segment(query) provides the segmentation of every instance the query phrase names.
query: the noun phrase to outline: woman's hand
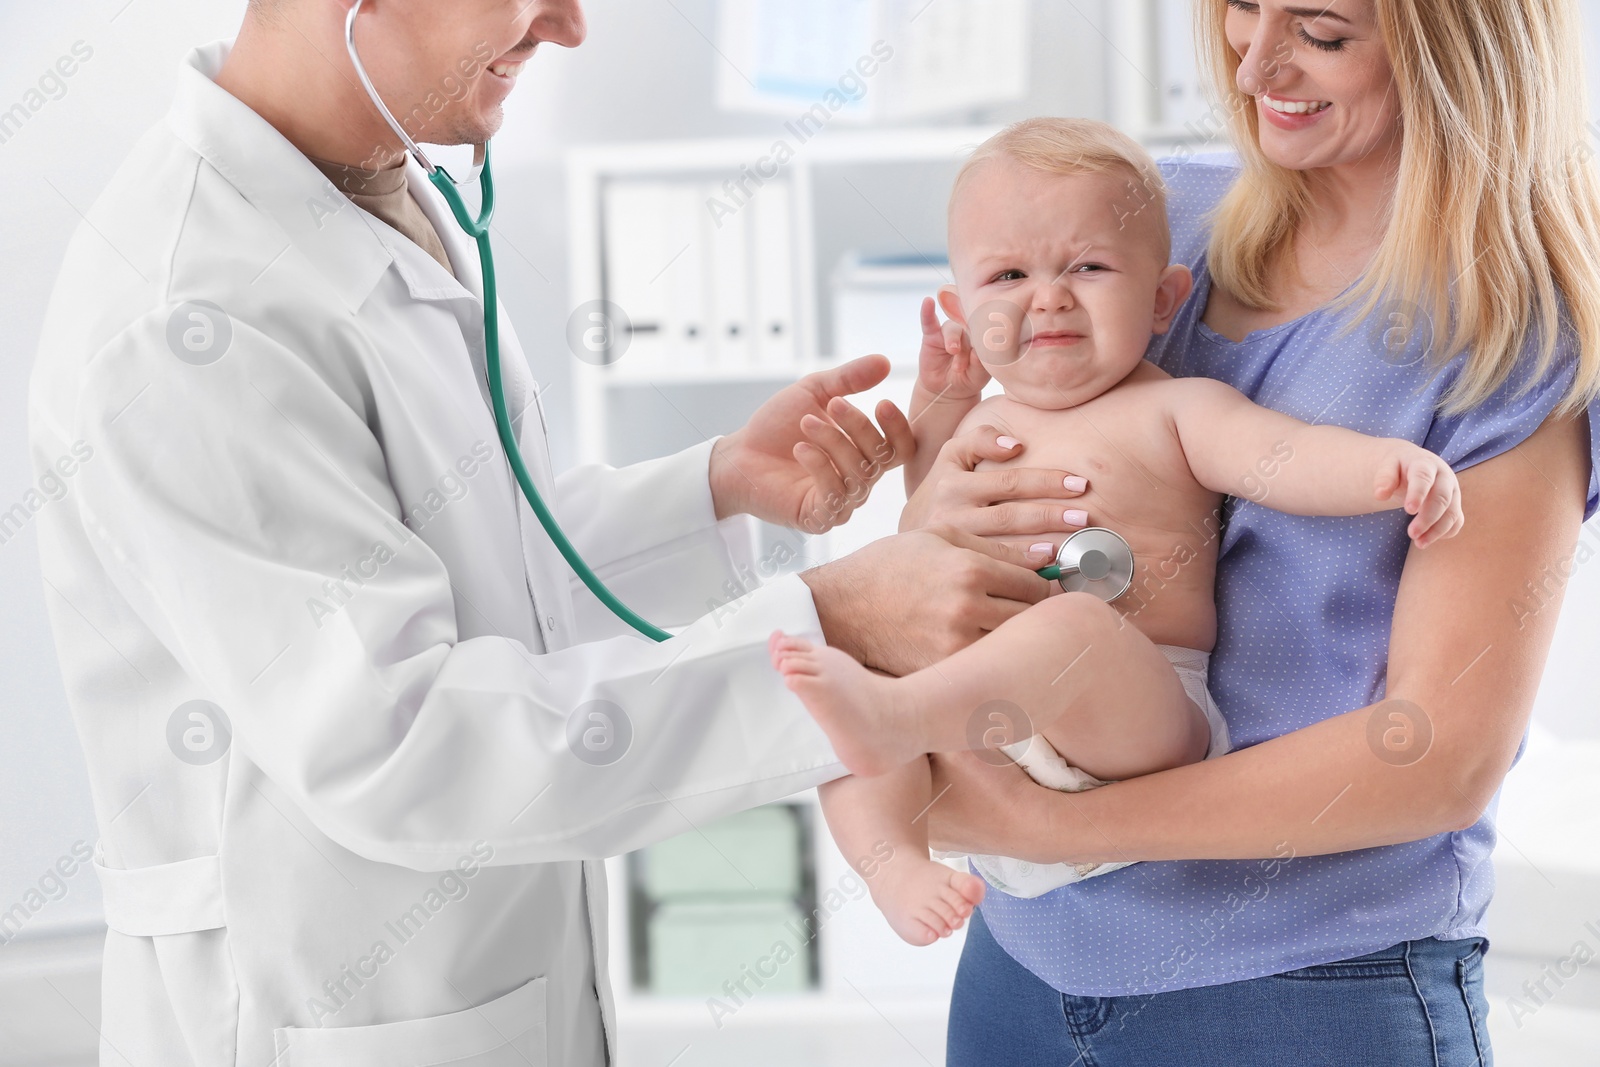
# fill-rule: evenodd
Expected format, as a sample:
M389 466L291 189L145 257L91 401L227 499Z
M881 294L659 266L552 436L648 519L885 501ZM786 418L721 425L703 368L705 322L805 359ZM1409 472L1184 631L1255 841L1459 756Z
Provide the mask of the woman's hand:
M757 410L745 426L718 441L711 458L710 478L717 519L744 512L767 521L819 534L844 523L867 498L874 483L916 450L907 416L886 399L874 410L882 429L842 397L879 385L890 371L889 360L877 354L808 375L779 391Z
M931 846L936 849L977 854L1000 854L1037 863L1074 862L1072 842L1046 829L1052 817L1052 802L1063 796L1032 781L1023 770L994 750L934 754L931 758L934 802L927 812ZM1042 842L1050 842L1053 851L1048 855L1040 852Z
M930 472L902 512L899 529L903 532L943 523L974 535L1040 543L1049 538L1054 549L1066 535L1091 524L1090 515L1072 502L1087 490L1087 481L1066 471L1018 467L978 472L974 469L982 459L1001 461L1020 455L1026 445L1002 434L996 427L984 425L954 437L942 449Z

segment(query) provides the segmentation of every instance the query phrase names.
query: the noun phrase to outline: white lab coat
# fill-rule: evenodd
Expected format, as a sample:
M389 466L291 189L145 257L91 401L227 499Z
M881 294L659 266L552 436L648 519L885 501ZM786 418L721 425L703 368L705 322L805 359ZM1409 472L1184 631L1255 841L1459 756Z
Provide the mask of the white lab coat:
M106 918L102 1063L146 1066L601 1065L616 1048L606 957L605 858L842 774L825 739L770 666L764 642L774 627L821 637L813 602L798 577L778 579L710 617L732 578L756 572L747 522L716 523L707 478L710 443L622 471L592 465L552 480L540 404L522 351L502 312L503 345L523 450L574 542L623 599L658 624L688 628L663 645L629 634L578 584L521 499L499 448L484 385L477 257L414 163L411 180L465 283L343 196L277 131L210 80L227 51L217 44L189 56L170 117L142 140L75 235L48 312L30 399L35 467L66 487L37 517L49 612L97 809ZM574 755L598 721L577 713L597 699L621 708L633 732L625 756L606 766ZM233 733L222 758L221 735L179 708L198 699L220 707ZM214 302L211 333L186 302Z

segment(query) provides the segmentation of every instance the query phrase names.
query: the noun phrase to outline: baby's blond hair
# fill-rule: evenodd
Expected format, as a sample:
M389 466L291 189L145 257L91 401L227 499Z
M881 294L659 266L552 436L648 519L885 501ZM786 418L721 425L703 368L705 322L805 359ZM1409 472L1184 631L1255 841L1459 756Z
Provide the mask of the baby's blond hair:
M1171 255L1171 239L1167 220L1165 183L1152 157L1137 141L1102 121L1079 118L1037 117L1011 124L978 147L959 170L951 193L950 206L952 211L961 191L976 170L1001 157L1049 174L1076 175L1124 172L1128 177L1127 202L1111 208L1124 220L1147 215L1161 241L1162 263Z

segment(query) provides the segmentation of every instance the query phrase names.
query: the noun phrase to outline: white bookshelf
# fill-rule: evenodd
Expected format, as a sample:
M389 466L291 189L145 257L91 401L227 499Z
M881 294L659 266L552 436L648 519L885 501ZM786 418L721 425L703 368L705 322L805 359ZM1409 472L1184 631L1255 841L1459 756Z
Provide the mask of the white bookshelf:
M780 174L790 183L793 197L794 319L797 359L789 366L637 374L624 362L605 366L574 360L578 463L607 461L612 395L615 391L665 385L708 386L770 384L776 387L829 364L827 338L820 336L820 307L827 297L818 291L818 216L815 189L817 175L829 168L879 164L922 164L952 166L996 130L987 126L887 130L827 129L799 146ZM773 151L771 137L607 144L574 150L567 157L568 200L570 207L570 304L575 308L606 297L602 209L603 186L611 179L700 176L726 178Z
M960 935L923 950L900 943L864 894L828 917L817 938L820 988L804 993L759 992L717 1027L704 997L668 997L634 990L627 858L609 860L610 962L624 1041L623 1064L645 1067L668 1063L687 1047L681 1065L744 1062L761 1050L811 1039L806 1035L853 1033L852 1045L863 1050L888 1037L874 1061L881 1064L940 1062L949 991L961 945ZM800 147L782 171L792 193L795 362L791 366L637 372L626 361L602 366L573 359L579 462L618 462L608 446L616 405L632 391L687 386L709 391L756 387L771 391L836 361L824 332L822 307L829 298L822 277L834 264L819 262L819 247L837 247L848 235L824 233L826 211L818 211L816 184L828 168L886 164L953 168L995 128L956 127L896 130L826 130ZM572 308L605 298L604 187L611 179L712 178L718 181L772 150L771 138L608 144L574 151L567 157ZM819 900L849 877L849 868L829 836L819 810L813 810L812 863ZM814 544L812 552L835 552L886 523L892 532L903 499L892 473L870 501L881 514L852 519L853 536L841 545L831 538ZM662 422L633 420L626 424L646 451L666 452L672 409L663 403ZM881 394L906 404L912 379L901 367L882 386L856 401L868 412ZM816 806L815 791L789 801ZM915 343L915 320L906 324L911 345Z

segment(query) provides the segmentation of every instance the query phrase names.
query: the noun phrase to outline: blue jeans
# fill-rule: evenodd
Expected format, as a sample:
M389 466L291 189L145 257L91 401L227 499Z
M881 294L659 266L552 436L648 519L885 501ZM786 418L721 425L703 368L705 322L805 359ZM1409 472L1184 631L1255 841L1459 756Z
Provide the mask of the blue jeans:
M1483 938L1408 941L1359 957L1251 980L1142 996L1095 997L1060 994L1015 961L995 941L979 914L974 914L955 981L948 1032L947 1067L1399 1067L1492 1067L1482 975Z

